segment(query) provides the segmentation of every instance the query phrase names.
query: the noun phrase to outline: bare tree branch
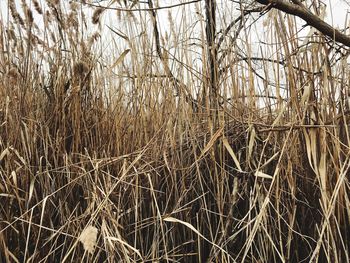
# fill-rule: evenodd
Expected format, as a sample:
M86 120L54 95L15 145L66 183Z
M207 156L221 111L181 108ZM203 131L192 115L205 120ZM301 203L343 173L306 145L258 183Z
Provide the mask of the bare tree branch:
M269 5L273 8L280 10L288 14L294 15L299 17L310 25L318 30L323 34L335 40L336 41L341 43L350 48L350 36L347 35L336 29L324 21L314 14L304 6L302 5L300 1L293 1L294 3L298 3L300 4L295 4L288 2L284 0L255 0L259 3L265 5Z
M176 7L178 7L195 3L203 1L201 0L191 0L193 1L184 2L171 5L148 8L129 8L113 7L109 5L107 6L103 6L99 4L90 3L86 2L85 4L92 7L101 7L107 10L113 10L126 12L130 12L149 11L153 11L166 9L170 9Z
M245 16L255 12L259 12L263 11L263 9L262 7L258 7L250 10L243 10L242 14L231 22L223 31L223 32L220 38L218 39L217 46L218 50L221 46L221 45L225 38L228 34L232 28L234 26L243 19L243 16Z

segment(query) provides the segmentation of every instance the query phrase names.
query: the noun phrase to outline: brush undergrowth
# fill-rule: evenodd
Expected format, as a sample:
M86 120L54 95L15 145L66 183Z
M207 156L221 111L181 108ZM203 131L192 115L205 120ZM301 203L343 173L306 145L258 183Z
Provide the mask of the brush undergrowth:
M8 17L2 9L0 33L0 177L0 262L104 262L297 262L308 261L349 262L350 231L349 170L350 165L348 119L349 65L342 49L318 34L312 34L304 40L297 37L298 26L294 18L274 11L265 19L263 31L266 43L255 43L250 33L254 16L247 17L234 43L227 35L222 38L219 84L220 95L217 109L210 109L205 47L205 30L200 12L195 14L184 7L181 23L168 14L169 29L160 35L160 42L164 50L162 59L157 55L149 12L114 12L115 28L101 30L105 13L74 2L67 4L50 0L44 2L34 1L8 2ZM219 13L221 25L225 26L230 16ZM168 63L173 75L164 74L164 60Z

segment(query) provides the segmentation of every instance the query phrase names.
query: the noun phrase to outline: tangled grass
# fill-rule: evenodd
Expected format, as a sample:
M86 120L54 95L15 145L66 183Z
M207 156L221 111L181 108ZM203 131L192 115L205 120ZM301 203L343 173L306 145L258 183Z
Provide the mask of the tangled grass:
M188 16L186 7L180 24L168 13L169 32L161 34L160 41L164 51L162 60L157 55L149 14L142 11L113 14L118 26L102 32L105 10L97 9L92 15L86 6L73 2L69 5L50 0L44 2L23 0L20 7L13 1L8 2L8 19L2 14L0 26L0 168L0 262L245 262L349 262L350 231L349 172L350 163L349 146L349 66L341 48L319 35L312 34L302 42L298 37L296 20L275 11L264 22L264 34L269 43L260 45L259 58L252 49L257 44L248 36L250 16L233 44L227 36L222 38L220 67L218 108L212 109L209 98L204 31L200 14ZM167 74L164 60L174 75ZM221 24L225 25L225 18L223 10ZM199 26L197 36L192 29Z

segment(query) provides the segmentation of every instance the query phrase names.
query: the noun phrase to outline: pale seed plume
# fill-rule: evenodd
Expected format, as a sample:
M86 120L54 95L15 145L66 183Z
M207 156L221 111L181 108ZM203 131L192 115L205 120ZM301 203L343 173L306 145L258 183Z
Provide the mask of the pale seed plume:
M83 245L85 251L92 254L96 245L98 230L96 227L92 226L89 226L83 230L79 238L79 240Z

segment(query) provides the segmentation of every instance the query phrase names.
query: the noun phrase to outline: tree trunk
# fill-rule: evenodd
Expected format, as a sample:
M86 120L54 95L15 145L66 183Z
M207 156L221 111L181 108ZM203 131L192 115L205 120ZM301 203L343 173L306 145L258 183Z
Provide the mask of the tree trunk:
M205 0L206 23L207 57L208 58L207 62L207 66L209 90L208 94L209 96L209 103L210 111L213 122L213 131L217 126L217 122L218 100L218 72L217 57L216 34L216 17L215 19L216 4L215 0Z

